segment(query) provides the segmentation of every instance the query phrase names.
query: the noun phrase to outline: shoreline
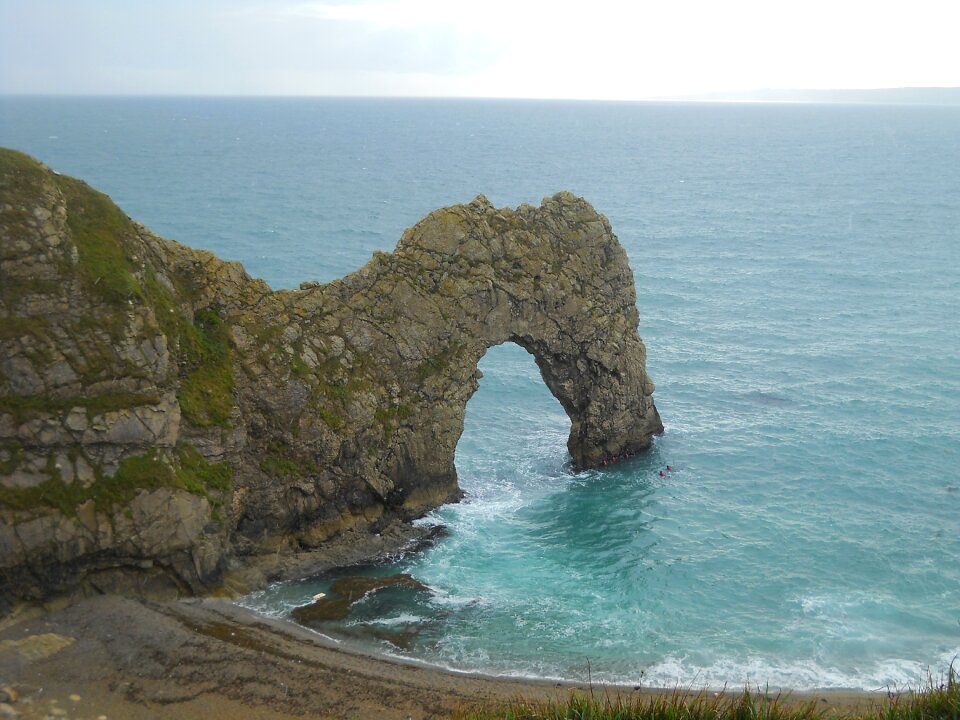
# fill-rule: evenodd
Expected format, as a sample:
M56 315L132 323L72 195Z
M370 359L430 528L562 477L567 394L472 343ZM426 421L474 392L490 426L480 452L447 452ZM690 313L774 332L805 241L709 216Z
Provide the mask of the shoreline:
M832 696L860 696L882 698L899 693L888 688L870 690L853 688L833 687L797 689L770 685L750 685L727 682L723 686L703 685L662 685L621 681L606 681L594 678L578 680L560 677L543 677L450 667L417 657L397 655L374 649L363 642L324 633L283 617L266 615L255 610L228 600L223 600L235 608L266 624L276 624L281 631L285 628L298 632L303 631L323 648L392 665L405 666L452 677L469 678L492 683L504 682L537 687L562 687L572 689L588 689L592 686L596 691L605 690L658 695L678 691L684 694L704 692L711 695L737 693L747 690L753 694L765 694L769 697L780 697L806 700ZM909 692L912 688L904 688L901 692Z
M135 600L113 596L90 597L39 615L9 618L0 629L0 684L13 687L20 699L13 707L24 718L43 718L57 707L65 718L181 718L185 720L224 720L237 717L282 720L304 716L331 718L443 718L458 710L519 699L565 699L574 689L590 693L591 684L457 672L371 653L286 620L266 617L221 598L163 601ZM886 692L832 691L768 693L789 704L814 702L819 710L845 712L880 704L887 696ZM700 693L698 689L592 684L592 690L625 697ZM728 690L739 695L742 688Z

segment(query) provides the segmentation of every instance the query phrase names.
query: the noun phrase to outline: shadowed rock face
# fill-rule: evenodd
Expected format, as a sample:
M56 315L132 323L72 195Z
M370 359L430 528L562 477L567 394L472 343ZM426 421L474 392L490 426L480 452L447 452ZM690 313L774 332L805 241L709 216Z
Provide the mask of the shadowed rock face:
M0 151L0 582L19 596L36 597L69 587L125 591L145 584L177 594L202 591L217 583L225 568L244 554L316 546L349 528L377 529L391 519L408 519L459 495L453 452L462 433L466 403L478 386L477 363L490 346L513 341L533 354L547 385L572 419L568 446L575 469L591 467L605 457L646 447L662 428L644 366L632 272L608 221L583 200L561 192L534 208L494 209L485 198L433 212L403 235L394 253L378 253L359 271L325 285L305 282L298 291L274 291L235 264L157 237L129 220L105 197L78 181L57 175L18 152Z

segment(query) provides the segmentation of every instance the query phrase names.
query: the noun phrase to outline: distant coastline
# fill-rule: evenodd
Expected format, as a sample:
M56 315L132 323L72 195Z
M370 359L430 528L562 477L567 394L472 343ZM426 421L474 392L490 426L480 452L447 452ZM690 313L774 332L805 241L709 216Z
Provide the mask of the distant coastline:
M744 91L716 92L697 96L669 97L657 98L663 100L721 102L795 103L800 104L849 104L947 106L953 107L960 106L960 87L903 87L899 88L865 89L765 89Z
M580 103L584 104L599 103L751 103L897 105L960 107L960 87L903 87L896 88L861 89L766 89L723 91L686 95L665 95L631 98L593 98L464 96L329 94L325 95L204 93L165 94L109 93L102 94L16 93L0 92L0 99L25 98L92 99L142 99L279 100L413 101L518 102Z

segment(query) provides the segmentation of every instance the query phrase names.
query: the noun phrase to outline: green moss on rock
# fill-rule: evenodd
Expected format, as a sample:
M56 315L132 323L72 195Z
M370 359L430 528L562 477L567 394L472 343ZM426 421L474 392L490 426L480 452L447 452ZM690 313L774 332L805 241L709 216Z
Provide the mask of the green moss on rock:
M122 239L132 234L132 224L128 217L122 213L107 195L97 192L81 181L65 176L57 176L56 181L66 200L68 209L67 221L79 254L79 269L90 291L109 303L118 305L142 299L143 293L139 283L133 273L132 261L128 256Z
M58 295L60 288L56 281L45 279L20 277L13 275L8 275L0 285L0 301L10 309L16 308L17 304L27 297L38 295ZM15 334L19 329L12 327L4 332L4 337L20 337ZM30 317L28 321L39 323L41 327L46 323L46 319L39 317ZM40 327L30 329L24 334L37 335ZM5 324L18 318L12 317L6 317L1 322Z
M200 427L216 426L230 427L230 414L234 406L233 395L235 382L228 331L217 313L209 308L195 312L194 323L183 331L181 350L192 369L182 381L177 395L183 415L191 423Z
M183 487L191 492L209 496L211 490L221 492L227 491L231 488L233 472L231 466L227 463L210 463L191 445L185 444L178 447L177 452L179 463L179 467L176 472L176 477Z
M19 445L11 445L0 448L0 463L0 475L10 475L19 467L22 461L23 451Z
M272 477L301 477L319 472L319 468L310 460L306 460L297 456L291 447L283 441L275 441L270 444L260 460L259 467L263 472Z
M451 364L463 351L465 346L461 343L455 343L444 348L435 354L424 360L417 368L415 372L417 379L421 383L433 376L443 375L443 374Z
M92 499L99 509L126 504L142 491L170 485L173 478L173 471L157 450L145 454L126 458L121 461L114 475L107 477L99 468L95 468L96 480L87 487L78 482L64 483L61 471L55 465L47 468L50 478L42 483L28 488L0 487L0 505L21 511L35 510L45 507L56 509L68 517L76 516L78 506Z
M375 412L374 416L376 420L381 426L385 433L390 433L394 428L397 421L403 422L407 420L413 415L414 411L412 407L405 403L399 403L401 404L378 408Z
M178 446L175 456L163 450L152 450L140 455L129 456L120 461L116 471L112 476L108 476L98 467L94 467L95 481L85 487L81 482L65 483L60 468L49 457L46 470L50 479L32 487L24 488L0 487L0 505L18 511L29 511L44 508L56 509L68 517L74 517L79 506L92 499L98 510L105 511L114 507L128 505L140 492L153 490L163 487L178 488L206 498L214 505L223 504L218 495L230 489L232 481L232 469L227 463L211 464L191 445Z
M112 393L88 397L78 397L56 398L41 396L22 397L18 396L0 396L0 413L12 414L18 424L38 415L58 415L77 407L85 409L89 417L109 412L123 410L145 405L152 405L160 402L160 397L150 394Z
M5 207L0 211L0 225L13 237L16 233L25 231L33 221L30 209L38 196L42 196L47 175L46 169L34 159L25 154L6 148L0 148L0 197ZM0 254L5 250L0 247Z

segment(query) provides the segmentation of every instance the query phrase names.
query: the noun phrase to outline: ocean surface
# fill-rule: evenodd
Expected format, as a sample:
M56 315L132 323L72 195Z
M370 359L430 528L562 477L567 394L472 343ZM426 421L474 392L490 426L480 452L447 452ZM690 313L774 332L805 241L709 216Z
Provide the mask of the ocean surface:
M584 196L607 215L631 259L655 399L667 429L650 451L608 470L570 474L565 444L570 422L542 382L531 356L515 346L492 347L480 365L486 375L471 402L456 461L467 500L435 511L421 522L447 525L448 535L425 552L353 574L408 573L430 587L431 593L393 588L368 596L347 620L321 628L322 633L386 653L463 671L638 684L872 689L921 685L960 653L960 108L818 105L635 104L492 101L284 99L65 99L0 97L0 144L20 149L110 194L126 212L160 234L235 259L276 288L338 277L364 264L374 250L391 250L403 231L430 210L485 194L498 206L533 202L564 188ZM263 613L282 616L336 579L329 576L276 585L241 601Z

